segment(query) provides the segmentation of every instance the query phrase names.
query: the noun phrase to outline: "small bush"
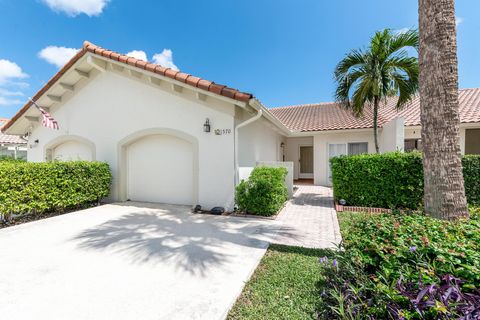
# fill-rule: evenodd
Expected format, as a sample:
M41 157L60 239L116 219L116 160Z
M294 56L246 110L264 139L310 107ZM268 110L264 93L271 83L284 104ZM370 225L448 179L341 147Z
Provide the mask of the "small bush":
M276 214L288 198L288 192L284 180L288 172L286 168L264 167L256 167L252 172L248 180L242 180L236 189L236 202L240 211L265 216L270 216Z
M344 250L333 252L334 255L320 260L320 271L323 277L320 299L322 306L319 318L332 319L476 319L480 316L480 218L478 210L472 208L471 219L449 222L420 215L391 214L371 215L360 213L341 213L340 218Z
M351 156L343 156L332 158L331 163L334 194L336 200L345 199L348 205L389 208L397 208L418 209L421 205L423 197L423 168L421 154L416 152L410 153L393 152L381 154L366 154ZM466 155L462 160L467 199L470 204L480 204L480 156L474 155Z
M108 195L111 181L111 173L107 163L81 161L67 162L33 163L10 161L1 161L0 166L0 213L8 218L12 214L39 213L72 208L76 208L82 205L97 202Z
M464 180L465 182L465 190L468 202L473 205L480 205L480 155L467 155L462 158Z

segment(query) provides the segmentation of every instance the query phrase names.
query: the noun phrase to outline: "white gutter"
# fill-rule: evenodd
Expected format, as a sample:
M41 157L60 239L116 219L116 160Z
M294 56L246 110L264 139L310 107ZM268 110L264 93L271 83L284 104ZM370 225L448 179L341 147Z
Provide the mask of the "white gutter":
M234 175L235 186L238 185L239 181L239 169L238 164L239 162L238 157L239 159L238 152L238 133L239 129L252 123L259 119L262 116L263 112L261 107L255 106L255 103L251 103L250 105L255 109L257 110L257 114L251 118L247 119L246 121L242 122L235 126L234 133L234 147L235 177ZM250 102L251 101L255 102L255 100L251 98Z

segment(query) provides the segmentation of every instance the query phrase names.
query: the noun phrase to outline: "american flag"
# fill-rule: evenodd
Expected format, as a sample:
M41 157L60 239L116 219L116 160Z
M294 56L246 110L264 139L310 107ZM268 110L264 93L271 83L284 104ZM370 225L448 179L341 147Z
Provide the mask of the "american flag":
M45 110L41 107L37 105L33 99L30 99L30 100L37 109L41 112L42 116L42 125L45 127L56 130L59 130L59 126L57 121Z

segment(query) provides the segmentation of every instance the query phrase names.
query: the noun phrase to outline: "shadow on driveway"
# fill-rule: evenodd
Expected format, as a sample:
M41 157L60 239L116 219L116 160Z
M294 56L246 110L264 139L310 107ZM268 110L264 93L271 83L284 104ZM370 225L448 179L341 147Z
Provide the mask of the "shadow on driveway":
M83 231L73 238L81 249L108 251L130 259L132 263L149 263L174 262L177 268L181 268L191 273L205 276L209 267L226 263L233 254L237 255L243 251L241 247L258 248L266 248L271 240L280 232L283 236L295 236L288 229L273 221L221 216L195 215L188 212L190 208L181 206L126 203L113 205L131 209L125 214Z

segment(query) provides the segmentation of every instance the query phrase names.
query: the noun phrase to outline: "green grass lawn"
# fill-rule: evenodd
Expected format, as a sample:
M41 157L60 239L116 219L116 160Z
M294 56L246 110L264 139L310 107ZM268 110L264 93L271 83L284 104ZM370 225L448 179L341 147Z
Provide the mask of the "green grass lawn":
M467 315L467 307L473 310L480 301L480 249L480 208L471 207L471 220L450 223L416 214L385 214L371 215L359 213L340 213L339 217L345 250L339 251L312 249L275 245L270 246L257 269L229 314L228 319L367 319L371 316L380 319L402 316L406 319L438 319L443 313L452 319ZM418 314L408 297L411 293L415 298L425 285L436 285L436 291L427 297L434 302L433 307L423 306L422 315ZM447 303L447 308L440 302L447 288L454 288L463 298L462 303ZM461 282L446 282L444 275L452 275ZM327 262L320 263L319 258L327 256ZM480 315L479 310L472 318Z
M327 254L329 250L319 250L277 245L271 245L256 271L246 286L230 313L227 319L316 319L316 310L318 309L319 295L318 283L321 276L319 269L319 258Z

